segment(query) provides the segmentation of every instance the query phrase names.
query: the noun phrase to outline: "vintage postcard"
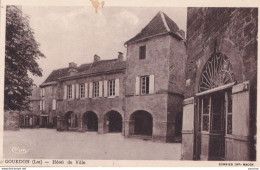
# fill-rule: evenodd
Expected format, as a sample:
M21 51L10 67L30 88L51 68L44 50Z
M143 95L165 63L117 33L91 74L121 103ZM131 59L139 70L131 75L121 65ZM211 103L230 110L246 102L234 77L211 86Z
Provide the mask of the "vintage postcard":
M257 144L257 122L258 32L259 2L255 1L200 1L196 3L189 1L152 0L136 1L102 0L60 0L54 1L32 0L3 0L1 4L1 53L0 64L1 90L0 107L1 111L0 132L1 143L0 166L163 166L206 166L229 167L259 167L259 154Z

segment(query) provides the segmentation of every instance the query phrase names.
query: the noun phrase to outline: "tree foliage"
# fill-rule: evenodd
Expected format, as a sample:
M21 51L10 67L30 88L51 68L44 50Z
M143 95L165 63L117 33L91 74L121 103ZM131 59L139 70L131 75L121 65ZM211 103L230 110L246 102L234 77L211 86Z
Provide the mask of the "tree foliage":
M43 53L39 50L39 43L36 42L33 31L29 24L29 17L22 13L21 9L15 6L7 6L6 13L6 35L5 58L5 83L4 96L5 94L4 103L4 110L20 110L27 109L28 107L29 96L31 95L32 86L34 85L33 81L28 75L29 71L35 76L42 76L42 70L39 66L36 60L42 57L45 57Z

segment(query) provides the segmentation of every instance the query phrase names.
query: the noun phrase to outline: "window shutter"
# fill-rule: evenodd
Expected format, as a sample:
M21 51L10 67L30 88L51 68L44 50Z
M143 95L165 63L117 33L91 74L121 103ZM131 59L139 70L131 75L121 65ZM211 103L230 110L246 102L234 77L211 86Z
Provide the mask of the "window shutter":
M72 99L75 99L75 85L73 83L72 88Z
M43 102L42 105L42 110L45 110L45 100L41 101Z
M90 82L89 85L89 98L92 98L93 90L93 82Z
M135 86L136 91L136 95L139 95L140 93L140 77L136 77L136 86L135 84L136 88Z
M88 83L85 83L85 98L88 98Z
M115 82L115 96L119 96L119 79L116 79Z
M107 97L108 95L108 90L107 92L108 88L108 81L106 80L104 80L104 97Z
M52 110L56 110L56 100L52 100Z
M102 97L103 86L102 85L102 81L99 81L99 97Z
M67 98L67 86L65 84L64 89L64 95L63 99L66 100Z
M154 92L154 75L150 75L149 78L149 94L153 94Z
M44 110L42 108L42 100L40 100L40 110Z
M76 99L80 98L79 97L79 84L76 84Z

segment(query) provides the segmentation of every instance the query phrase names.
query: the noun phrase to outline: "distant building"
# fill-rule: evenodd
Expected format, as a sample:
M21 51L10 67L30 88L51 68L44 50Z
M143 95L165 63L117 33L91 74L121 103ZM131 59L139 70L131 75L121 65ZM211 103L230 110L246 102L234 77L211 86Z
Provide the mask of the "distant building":
M20 111L20 127L23 128L34 128L43 127L42 124L40 108L40 88L38 87L32 87L32 95L30 96L29 109L30 110L26 110Z
M186 67L186 85L183 116L182 145L182 158L186 160L243 160L255 160L256 150L255 146L256 128L256 112L257 52L258 8L188 8L187 33L187 47L188 57Z

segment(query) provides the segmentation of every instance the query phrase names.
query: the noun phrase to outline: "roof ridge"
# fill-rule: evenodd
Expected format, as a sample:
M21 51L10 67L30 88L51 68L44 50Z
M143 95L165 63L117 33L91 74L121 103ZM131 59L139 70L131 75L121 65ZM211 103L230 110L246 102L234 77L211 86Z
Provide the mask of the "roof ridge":
M160 14L165 27L168 32L170 32L170 29L165 19L165 15L164 17L165 14L161 11L159 11Z

